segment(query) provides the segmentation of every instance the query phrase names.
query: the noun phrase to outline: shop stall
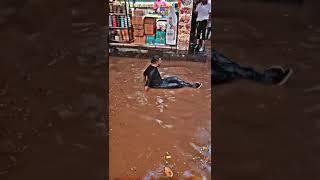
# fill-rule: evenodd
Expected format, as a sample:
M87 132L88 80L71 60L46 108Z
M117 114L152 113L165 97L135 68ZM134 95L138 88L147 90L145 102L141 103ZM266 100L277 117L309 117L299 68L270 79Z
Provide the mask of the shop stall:
M191 20L193 4L192 0L116 0L110 0L108 4L109 6L109 41L111 46L122 45L134 47L164 48L182 50L188 50L190 37L191 24Z

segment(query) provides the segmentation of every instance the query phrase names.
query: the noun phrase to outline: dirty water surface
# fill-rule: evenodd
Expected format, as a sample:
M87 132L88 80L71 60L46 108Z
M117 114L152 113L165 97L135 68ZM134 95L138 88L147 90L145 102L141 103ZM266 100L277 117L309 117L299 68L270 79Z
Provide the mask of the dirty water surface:
M192 177L199 177L211 180L211 98L210 63L203 63L179 61L169 61L163 60L163 65L158 69L163 77L175 75L187 81L194 82L202 82L203 86L199 89L184 88L180 89L152 89L146 94L143 93L144 85L142 73L149 64L149 60L145 59L135 59L119 57L109 57L109 99L110 103L109 110L110 114L109 119L109 179L127 178L150 179L173 175L173 178ZM165 167L173 172L165 173Z

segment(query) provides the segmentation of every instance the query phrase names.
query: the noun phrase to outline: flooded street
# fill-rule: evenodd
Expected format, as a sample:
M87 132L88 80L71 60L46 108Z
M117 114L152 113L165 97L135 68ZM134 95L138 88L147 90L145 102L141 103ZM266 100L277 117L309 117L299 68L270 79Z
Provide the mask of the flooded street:
M129 177L143 179L158 178L164 175L164 166L169 167L173 172L175 178L191 176L204 177L210 180L211 166L211 98L210 63L205 63L174 61L167 61L164 59L162 67L158 68L163 77L174 75L178 76L187 81L194 82L198 81L203 83L202 88L198 89L187 88L170 90L160 89L153 89L145 95L143 91L144 83L142 74L144 70L149 64L149 60L134 59L119 57L110 57L109 66L109 97L110 104L109 109L110 113L109 122L110 129L109 146L109 155L110 179Z
M267 179L277 180L288 179L292 180L309 179L319 179L319 144L320 140L319 127L320 112L319 105L320 94L316 87L320 81L320 76L318 75L320 50L320 26L299 19L305 12L298 4L280 3L266 3L258 2L254 3L232 0L226 0L224 6L223 3L216 7L215 31L216 35L214 41L216 49L239 64L251 66L261 71L273 65L279 65L294 68L294 73L288 83L281 87L273 86L266 86L248 81L242 80L219 86L214 86L214 133L216 137L214 141L216 163L214 167L214 178L223 180L234 179ZM266 24L265 19L273 20ZM314 6L315 10L320 6Z

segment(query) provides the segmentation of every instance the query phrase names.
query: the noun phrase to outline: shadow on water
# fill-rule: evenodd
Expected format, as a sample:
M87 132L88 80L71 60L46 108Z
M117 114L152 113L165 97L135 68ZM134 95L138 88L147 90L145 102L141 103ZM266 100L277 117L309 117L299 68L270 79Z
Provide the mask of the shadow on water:
M148 64L149 60L139 60L127 58L110 58L110 65L109 73L110 82L109 86L110 106L110 116L109 120L110 124L110 173L111 179L122 177L137 177L147 179L158 178L164 175L164 168L169 167L172 171L175 177L192 176L210 178L211 167L211 99L210 64L206 63L171 61L164 61L163 67L158 68L163 77L172 75L176 75L187 81L194 82L199 81L204 83L202 89L195 89L187 88L171 90L152 89L149 93L144 94L143 89L144 84L142 74L143 70Z

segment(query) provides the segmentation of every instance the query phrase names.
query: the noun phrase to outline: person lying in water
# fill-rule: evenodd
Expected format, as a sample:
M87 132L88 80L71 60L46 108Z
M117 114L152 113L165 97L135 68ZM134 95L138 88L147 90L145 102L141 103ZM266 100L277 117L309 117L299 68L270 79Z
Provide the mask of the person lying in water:
M261 73L254 70L253 68L240 66L240 65L232 61L228 58L222 54L213 49L211 58L212 60L211 66L212 66L211 70L212 70L211 76L212 80L212 84L220 84L232 81L238 79L246 79L255 81L260 83L267 84L272 84L281 86L281 85L285 84L293 73L293 70L290 68L284 68L280 66L273 66L267 69Z
M162 62L161 58L159 56L155 56L151 58L151 63L146 69L143 73L144 78L146 82L145 85L145 92L146 92L151 88L160 88L169 89L187 87L196 88L200 88L203 84L198 82L194 83L190 83L183 80L175 76L164 78L162 78L158 70Z

